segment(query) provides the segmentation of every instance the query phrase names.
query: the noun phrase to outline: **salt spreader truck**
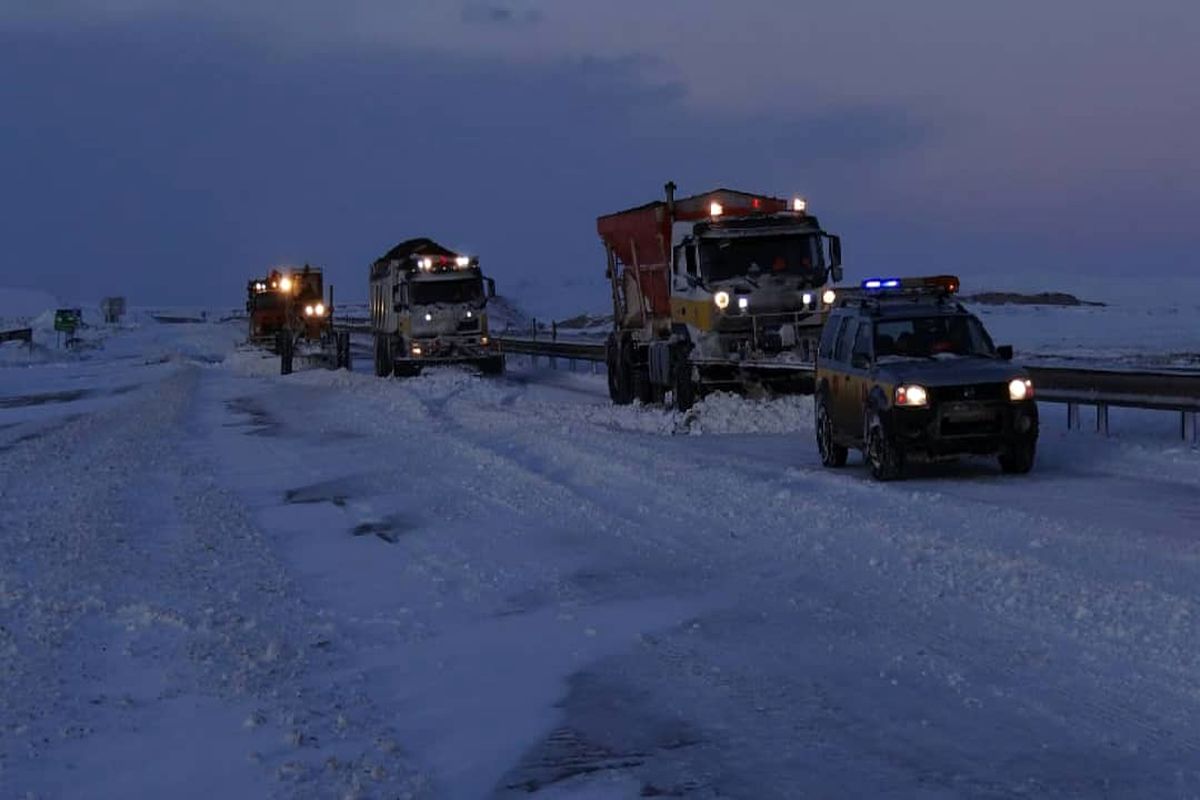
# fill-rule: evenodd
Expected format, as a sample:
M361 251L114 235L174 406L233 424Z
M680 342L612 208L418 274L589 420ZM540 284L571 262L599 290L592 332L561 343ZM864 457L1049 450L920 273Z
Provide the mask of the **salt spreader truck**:
M675 406L687 410L706 389L739 388L757 384L779 389L796 381L796 365L813 364L822 326L838 296L831 284L842 280L840 238L824 232L802 198L783 199L722 188L677 200L674 183L667 183L664 199L598 218L597 229L605 248L614 312L614 327L605 344L610 397L618 404L664 400L669 393Z
M498 343L490 339L486 309L487 299L495 295L494 281L482 275L477 258L452 251L425 237L403 241L374 262L370 271L370 315L374 336L375 370L378 377L418 375L423 365L459 363L473 364L486 374L498 374L504 371L504 358Z

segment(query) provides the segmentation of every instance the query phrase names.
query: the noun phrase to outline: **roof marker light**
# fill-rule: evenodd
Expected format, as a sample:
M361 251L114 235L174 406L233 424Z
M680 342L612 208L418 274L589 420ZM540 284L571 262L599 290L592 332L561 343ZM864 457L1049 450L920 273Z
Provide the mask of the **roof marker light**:
M715 217L720 217L723 213L723 206L718 202L710 202L710 216Z
M456 266L460 268L464 268L470 265L470 258L467 256L457 256L455 262Z
M792 199L792 210L796 212L805 212L807 208L807 203L805 199L797 196Z

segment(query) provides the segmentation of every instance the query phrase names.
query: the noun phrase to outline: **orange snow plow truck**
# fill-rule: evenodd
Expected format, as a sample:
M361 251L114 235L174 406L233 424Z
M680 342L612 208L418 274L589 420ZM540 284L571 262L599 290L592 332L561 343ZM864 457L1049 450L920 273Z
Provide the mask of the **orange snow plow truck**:
M741 389L754 384L780 389L794 383L814 359L821 328L838 295L831 285L842 279L840 238L824 232L802 198L785 199L722 189L677 200L674 183L667 183L664 199L598 218L597 229L605 248L615 322L605 345L609 393L615 403L668 401L681 410L689 409L699 395L713 389Z

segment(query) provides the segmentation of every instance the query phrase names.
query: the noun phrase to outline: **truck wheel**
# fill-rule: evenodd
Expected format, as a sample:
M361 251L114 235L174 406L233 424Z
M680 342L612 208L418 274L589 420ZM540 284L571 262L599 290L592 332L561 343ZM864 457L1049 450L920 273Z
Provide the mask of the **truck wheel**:
M375 364L375 374L379 377L387 377L391 375L393 371L393 362L390 345L390 340L387 336L376 334L375 339L374 358Z
M843 467L847 460L848 452L846 447L839 445L835 442L832 420L828 407L827 397L822 394L816 402L815 421L816 436L821 462L825 467L836 468Z
M877 481L888 481L899 479L903 475L904 463L903 454L888 437L876 412L872 412L867 424L865 457L872 475Z
M1013 474L1025 474L1031 471L1034 464L1036 453L1036 439L1028 437L1021 437L1011 441L999 455L998 459L1003 472Z
M634 367L631 371L633 384L632 388L634 397L643 404L651 404L655 402L655 388L650 379L648 369L643 369Z
M340 331L335 334L335 368L340 368L350 371L352 367L351 362L351 355L349 331Z
M479 363L479 368L482 373L486 375L502 375L505 370L505 360L503 354L482 359Z
M618 339L615 334L610 334L606 346L606 361L608 385L611 401L617 405L629 405L633 399L631 365L628 353L629 349L622 340Z
M674 398L674 405L677 410L685 412L691 409L696 401L696 385L692 378L692 366L685 356L676 360L673 371L673 383L672 387Z
M282 334L280 341L280 355L281 375L289 375L293 373L294 344L290 335Z

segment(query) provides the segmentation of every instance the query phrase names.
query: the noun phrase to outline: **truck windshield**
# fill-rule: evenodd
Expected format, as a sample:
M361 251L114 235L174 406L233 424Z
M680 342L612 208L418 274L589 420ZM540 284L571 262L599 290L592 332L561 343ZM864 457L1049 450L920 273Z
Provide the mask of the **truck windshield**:
M793 275L813 278L816 283L823 283L825 275L823 251L818 235L792 235L760 236L702 240L700 245L702 274L707 281L717 281L746 276L755 277L759 275Z
M280 293L272 291L255 293L253 303L255 309L266 310L281 308L284 303L284 298Z
M481 303L483 299L482 278L472 277L454 280L418 281L411 284L411 297L413 305Z
M975 356L992 357L995 353L994 345L980 322L973 316L960 314L917 318L882 320L876 322L874 339L875 357L933 358L943 354L959 356Z

